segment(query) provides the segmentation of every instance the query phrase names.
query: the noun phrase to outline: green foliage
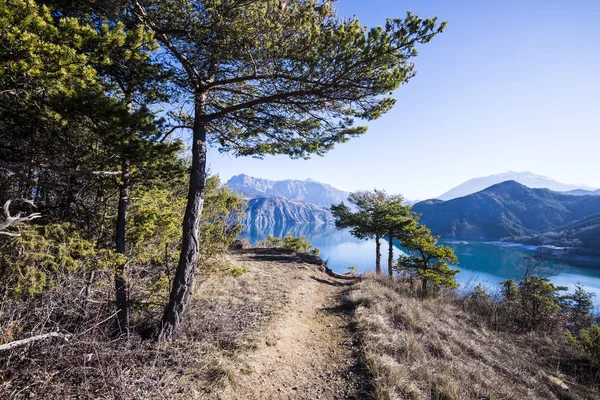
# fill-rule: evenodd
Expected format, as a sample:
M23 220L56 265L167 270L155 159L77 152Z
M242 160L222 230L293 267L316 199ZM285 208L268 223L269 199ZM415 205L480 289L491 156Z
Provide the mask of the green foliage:
M129 218L127 235L129 239L130 247L129 253L134 259L136 264L145 265L143 264L171 265L177 261L179 245L181 238L181 220L185 206L185 197L167 188L149 187L139 187L133 191Z
M579 350L584 352L591 356L596 362L600 363L600 327L595 324L588 328L580 330L576 336L569 331L565 331L566 338L569 343Z
M151 28L161 27L155 36L163 48L160 57L173 68L174 82L184 93L196 93L194 101L203 103L204 115L189 116L183 111L176 116L187 126L194 117L210 122L209 141L225 152L261 157L267 154L285 154L294 158L325 153L335 145L365 132L367 128L354 125L354 118L365 120L376 119L389 110L395 101L387 95L414 76L412 58L417 55L416 45L428 42L445 28L445 23L440 24L434 19L423 19L409 12L404 19L390 19L382 26L368 30L356 19L338 19L331 2L262 0L240 2L235 0L181 1L150 0L136 3L132 11Z
M591 324L592 320L592 312L594 308L593 298L595 297L595 293L585 291L582 285L578 282L576 285L576 291L567 295L562 298L563 307L567 309L570 312L572 321L576 327L580 327Z
M521 326L527 330L535 330L550 322L552 317L561 311L561 298L558 292L567 290L567 287L555 286L549 279L533 275L526 278L521 281L518 286L519 300L519 307Z
M386 216L388 216L386 207L389 197L384 191L375 190L373 191L360 191L349 194L348 201L356 207L357 211L353 212L344 202L337 205L332 205L331 210L335 218L335 224L338 229L352 228L350 230L352 235L360 239L365 239L372 238L376 236L383 237L387 232Z
M473 289L473 290L469 295L469 301L472 301L476 303L489 303L490 300L490 296L484 286L480 283Z
M393 248L391 244L394 239L402 239L418 225L416 215L411 212L411 207L402 205L403 197L398 195L388 195L383 191L376 190L372 191L360 191L352 193L348 198L348 202L355 206L356 211L352 211L345 203L330 206L335 219L335 224L338 229L350 228L351 234L359 239L376 238L376 271L380 274L380 263L379 244L380 238L387 236L390 241L388 263L389 275L392 276L393 262Z
M208 260L222 254L227 251L233 242L239 235L243 229L241 221L244 216L244 211L246 204L242 197L221 182L219 177L216 175L208 178L205 184L205 201L200 224L200 255L202 260Z
M566 322L565 317L569 307L565 299L569 297L559 294L568 288L552 284L548 278L537 275L530 275L526 272L526 276L517 284L514 279L501 282L501 297L499 301L496 319L496 323L502 323L503 327L523 331L548 330L555 329Z
M0 274L3 278L3 290L8 294L14 296L33 296L38 295L59 285L71 274L81 275L93 271L103 271L112 269L126 261L124 257L109 250L99 249L92 243L82 238L78 232L69 224L49 225L42 227L28 227L22 228L20 237L8 239L1 239L0 246L2 253L0 257Z
M284 242L282 238L270 235L265 239L258 242L258 247L271 248L283 248L284 246Z
M458 260L452 248L445 246L437 245L438 238L431 235L430 231L425 227L419 225L410 231L402 240L402 246L409 252L408 256L401 256L395 268L401 271L416 275L421 281L422 285L423 295L428 295L428 285L431 284L436 287L443 286L452 289L459 287L454 276L461 270L453 269L449 266L458 264Z
M503 299L507 302L512 302L516 300L518 296L519 291L518 290L518 286L514 279L510 279L505 281L500 282L501 288L501 292Z
M284 248L292 250L296 252L307 253L318 256L320 253L320 249L312 247L309 241L304 236L298 237L293 236L289 233L282 239L278 237L270 236L263 240L258 243L258 247L273 248Z
M185 181L167 187L138 187L132 192L130 212L128 216L128 229L129 247L127 252L132 279L138 283L135 296L148 299L147 304L159 304L164 301L169 289L169 277L178 261L182 233L181 220L185 209L186 199ZM240 196L221 183L218 176L210 176L206 182L206 193L203 217L200 225L201 239L201 257L199 262L226 270L230 270L236 276L244 271L233 268L221 257L243 229L241 222L245 203Z

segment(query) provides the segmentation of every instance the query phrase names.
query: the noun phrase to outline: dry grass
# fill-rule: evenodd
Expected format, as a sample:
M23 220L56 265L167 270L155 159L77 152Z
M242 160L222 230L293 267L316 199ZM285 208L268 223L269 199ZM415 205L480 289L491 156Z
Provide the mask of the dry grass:
M70 340L54 339L25 346L0 354L0 398L5 399L34 397L48 399L79 398L110 399L169 399L214 398L214 393L234 379L235 366L244 351L254 348L258 340L263 340L263 328L286 302L286 286L275 281L275 276L280 280L286 275L273 272L277 265L266 265L265 268L255 268L242 274L214 274L198 277L193 299L188 309L186 322L176 339L165 344L142 339L153 330L150 325L145 332L134 332L127 338L113 339L111 335L113 322L111 304L99 302L88 305L89 313L79 319L80 326L70 326ZM59 328L56 309L49 310L44 307L61 307L73 314L84 311L75 308L74 304L84 304L76 291L68 289L71 305L57 303L58 293L54 293L47 302L38 300L26 307L7 300L0 301L0 336L8 332L11 325L28 326L24 331L11 333L10 341ZM112 292L112 281L106 277L106 284L97 294L97 298L108 298ZM156 306L155 316L143 315L148 320L160 321L161 308ZM46 322L35 326L26 323L36 320Z
M371 372L375 399L599 399L597 370L589 361L569 348L561 335L519 334L492 331L486 325L485 320L462 308L459 299L449 296L420 300L411 295L405 283L369 276L348 293L346 300L356 307L355 314L365 363Z

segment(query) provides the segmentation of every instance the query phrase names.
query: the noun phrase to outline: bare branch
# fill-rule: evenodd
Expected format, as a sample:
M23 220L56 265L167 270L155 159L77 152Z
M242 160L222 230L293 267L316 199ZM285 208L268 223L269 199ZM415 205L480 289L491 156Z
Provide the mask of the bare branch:
M13 237L19 237L20 234L9 232L4 230L21 222L28 222L41 217L42 215L39 213L33 213L29 215L25 216L21 216L21 213L17 213L15 216L11 216L10 211L10 204L14 200L10 199L5 202L3 207L4 217L4 221L0 221L0 234L1 234ZM22 202L29 204L35 207L33 200L23 199L16 199Z
M10 350L11 349L24 345L38 341L43 340L50 338L57 337L61 338L68 341L68 335L64 335L60 333L56 332L52 332L50 333L44 334L37 336L32 337L25 339L15 341L1 345L0 346L0 351Z

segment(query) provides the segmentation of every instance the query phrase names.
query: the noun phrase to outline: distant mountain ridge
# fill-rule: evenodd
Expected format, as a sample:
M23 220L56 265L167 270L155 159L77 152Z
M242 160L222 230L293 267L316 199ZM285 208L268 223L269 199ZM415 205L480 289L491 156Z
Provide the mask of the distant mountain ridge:
M596 190L591 190L575 189L577 190L572 190L563 192L564 194L578 196L586 196L590 195L595 196L600 196L600 189Z
M527 236L550 231L600 212L600 196L575 196L544 189L530 188L515 181L507 181L492 186L476 193L447 201L435 199L417 203L412 210L422 214L421 221L437 235L474 240L479 239L494 240Z
M530 188L544 188L560 192L580 190L593 190L593 188L583 185L570 184L562 183L548 177L532 173L527 171L521 172L507 171L509 172L482 177L474 178L461 184L439 196L438 199L446 201L476 193L493 185L507 181L515 181Z
M244 225L256 228L275 226L284 226L298 224L310 224L315 225L328 224L332 224L334 220L333 216L329 210L306 202L291 200L280 197L258 197L249 200L246 210L246 215L243 221Z
M565 226L560 227L551 231L527 237L523 237L517 238L518 241L527 244L539 245L548 244L567 247L575 247L600 251L600 214L594 214Z
M282 197L290 200L307 202L321 207L328 208L333 204L337 204L347 200L349 193L335 188L333 186L311 180L292 180L292 179L277 181L252 177L244 174L234 176L225 184L234 190L243 194L251 198L258 197Z

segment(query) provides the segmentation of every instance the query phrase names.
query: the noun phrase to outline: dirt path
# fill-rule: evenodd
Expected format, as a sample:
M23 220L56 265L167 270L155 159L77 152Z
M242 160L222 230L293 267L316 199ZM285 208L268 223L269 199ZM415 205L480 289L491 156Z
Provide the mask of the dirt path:
M307 266L300 261L297 265L280 264L278 270L289 278L287 282L271 278L271 284L282 284L289 288L285 296L287 301L274 320L266 329L256 349L244 355L232 384L218 395L220 399L337 399L360 398L363 381L357 362L352 337L348 329L349 319L340 305L340 296L354 281L330 276L313 265ZM259 258L243 253L233 255L233 262L249 270L265 269L275 261L265 257ZM293 268L293 272L286 273L285 268Z

